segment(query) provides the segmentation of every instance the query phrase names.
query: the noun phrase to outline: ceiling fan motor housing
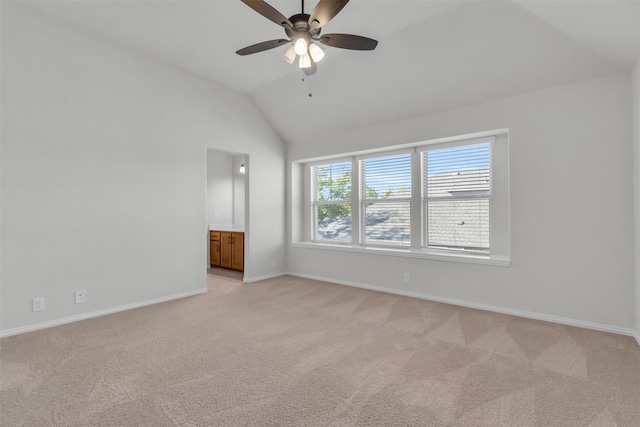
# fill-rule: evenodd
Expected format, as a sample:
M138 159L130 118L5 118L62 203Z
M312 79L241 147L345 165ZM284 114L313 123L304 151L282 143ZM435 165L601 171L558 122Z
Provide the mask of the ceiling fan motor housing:
M292 23L293 27L284 26L286 34L290 39L294 40L298 39L302 36L309 44L313 39L317 39L322 29L318 28L311 28L309 24L310 14L297 14L290 17L289 20Z

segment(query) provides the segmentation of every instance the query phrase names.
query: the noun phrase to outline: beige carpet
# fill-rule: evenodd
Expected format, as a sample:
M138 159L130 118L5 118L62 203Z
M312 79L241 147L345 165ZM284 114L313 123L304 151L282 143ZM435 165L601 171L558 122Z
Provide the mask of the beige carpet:
M210 275L208 294L3 339L1 343L1 426L448 426L640 426L640 348L632 338L290 277L243 285L237 278Z

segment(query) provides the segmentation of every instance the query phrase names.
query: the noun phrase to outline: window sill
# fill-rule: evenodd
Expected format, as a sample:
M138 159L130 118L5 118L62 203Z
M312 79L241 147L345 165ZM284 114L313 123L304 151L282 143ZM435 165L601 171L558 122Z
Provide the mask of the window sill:
M422 249L423 250L409 249L401 249L358 246L320 243L306 242L294 242L291 247L298 248L322 250L380 255L446 261L509 267L511 263L510 257L505 256L453 253L446 251Z

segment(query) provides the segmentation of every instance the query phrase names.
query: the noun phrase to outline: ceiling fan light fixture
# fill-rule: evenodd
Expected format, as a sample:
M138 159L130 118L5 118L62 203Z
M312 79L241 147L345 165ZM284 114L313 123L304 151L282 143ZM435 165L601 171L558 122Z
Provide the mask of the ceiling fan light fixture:
M309 53L314 62L319 62L324 58L325 54L323 50L316 44L312 42L309 46Z
M292 64L293 64L294 61L296 57L296 54L295 49L293 44L291 44L288 49L284 52L283 57L287 63Z
M311 58L309 54L308 53L304 53L306 54L300 56L299 63L299 68L303 69L312 67L311 66Z
M246 5L259 14L283 28L287 38L274 39L251 45L237 51L236 54L243 56L265 51L288 44L289 46L283 54L286 63L293 64L298 56L298 65L307 77L317 73L317 63L325 57L324 46L335 48L364 51L374 50L378 44L377 40L357 35L337 33L320 35L321 29L339 13L350 0L316 0L316 5L310 15L304 12L304 0L302 0L302 12L287 18L264 0L240 0Z
M302 36L295 41L294 48L296 54L301 56L306 54L308 50L308 46L306 41Z

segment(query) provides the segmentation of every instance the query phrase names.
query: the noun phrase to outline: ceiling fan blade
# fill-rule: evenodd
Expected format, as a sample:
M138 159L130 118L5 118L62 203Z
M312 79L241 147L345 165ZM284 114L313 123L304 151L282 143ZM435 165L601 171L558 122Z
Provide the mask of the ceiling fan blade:
M325 34L320 37L318 41L325 45L338 48L356 50L374 50L379 42L377 40L361 36L346 34Z
M272 21L281 26L286 27L292 28L293 26L291 22L287 18L274 8L270 5L262 0L240 0L255 11Z
M319 28L323 26L336 16L348 2L350 0L320 0L312 12L308 22L311 28Z
M284 39L279 39L275 40L272 40L259 43L252 45L236 51L237 54L243 56L260 52L274 48L290 42L290 40Z
M306 76L310 76L316 73L317 69L317 65L316 62L311 59L311 67L301 69Z

